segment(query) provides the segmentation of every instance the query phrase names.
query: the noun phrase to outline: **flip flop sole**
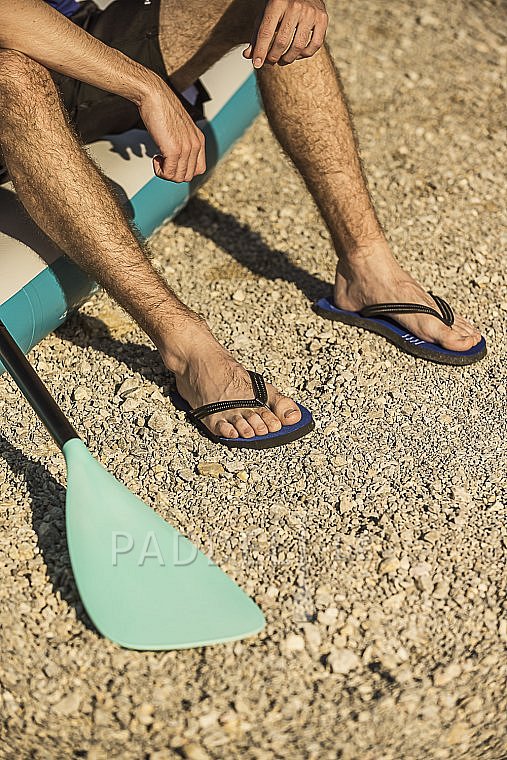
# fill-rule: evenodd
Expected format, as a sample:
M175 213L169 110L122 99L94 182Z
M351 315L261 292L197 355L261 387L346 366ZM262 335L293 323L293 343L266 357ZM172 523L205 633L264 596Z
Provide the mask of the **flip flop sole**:
M187 418L199 431L203 435L213 442L232 448L266 449L285 445L297 440L308 434L314 429L315 425L311 412L303 406L296 402L302 416L300 421L290 426L285 426L279 431L260 436L255 436L251 438L245 438L241 437L233 439L215 435L207 427L204 423L189 416ZM178 394L174 393L171 396L177 407L189 413L190 408L187 402Z
M469 365L481 360L487 353L486 344L484 338L475 346L464 352L451 351L433 343L429 343L415 336L400 325L395 320L387 318L369 318L361 316L358 312L353 312L337 308L326 298L322 298L313 305L313 309L318 315L330 320L339 322L366 330L382 336L402 351L415 357L442 364L461 366Z

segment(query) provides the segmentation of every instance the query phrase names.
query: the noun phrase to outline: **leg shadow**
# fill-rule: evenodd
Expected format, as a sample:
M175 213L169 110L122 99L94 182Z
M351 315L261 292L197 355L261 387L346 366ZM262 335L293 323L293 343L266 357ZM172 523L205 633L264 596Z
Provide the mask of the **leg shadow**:
M77 619L88 629L97 632L87 615L82 604L75 582L71 567L65 532L65 490L41 463L27 456L19 449L10 443L4 436L0 435L0 456L12 472L23 477L28 487L31 501L32 519L32 526L38 537L38 546L43 557L54 592L59 591L62 598L75 609Z
M217 209L201 198L194 197L173 221L177 225L191 228L203 236L212 241L254 274L267 279L294 282L302 293L312 302L329 294L332 285L322 279L309 273L289 260L286 253L269 247L258 233L251 230L249 226L241 223L233 216Z
M75 311L69 318L56 332L59 337L83 348L90 347L125 364L131 371L136 372L157 385L167 394L171 394L175 388L173 376L163 363L158 351L147 346L117 339L112 336L106 324L98 318Z

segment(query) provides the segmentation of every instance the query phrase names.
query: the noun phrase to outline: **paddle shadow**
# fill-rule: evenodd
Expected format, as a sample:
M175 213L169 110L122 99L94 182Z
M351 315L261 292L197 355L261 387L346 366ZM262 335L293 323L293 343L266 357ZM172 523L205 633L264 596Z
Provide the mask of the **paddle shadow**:
M254 231L246 224L240 222L232 215L221 211L202 198L193 197L173 221L177 225L190 228L214 243L254 274L269 280L282 280L286 282L294 282L300 291L312 302L330 294L331 284L316 275L311 274L301 267L291 261L285 252L268 246L259 233ZM199 287L198 281L195 287Z
M21 476L26 482L31 500L32 526L38 538L37 543L46 566L53 593L59 592L61 597L74 609L78 620L88 629L100 635L86 614L77 589L71 567L67 544L65 528L65 489L49 472L43 464L27 456L18 448L0 434L0 457L14 474Z

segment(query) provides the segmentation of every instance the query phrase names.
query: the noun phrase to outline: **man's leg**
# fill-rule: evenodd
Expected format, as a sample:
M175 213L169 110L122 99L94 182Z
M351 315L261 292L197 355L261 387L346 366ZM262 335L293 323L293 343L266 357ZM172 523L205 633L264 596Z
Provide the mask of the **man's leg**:
M265 66L258 71L258 78L267 116L274 133L302 175L330 231L339 260L337 270L334 294L336 306L354 311L374 303L397 302L419 303L434 306L432 299L396 262L375 213L363 174L350 116L338 74L327 49L323 48L312 58L284 66ZM480 341L480 332L459 316L451 329L430 315L399 315L396 319L421 338L438 343L451 350L465 351Z
M158 348L167 367L175 373L179 391L193 407L218 400L251 397L251 386L246 372L214 338L204 322L178 299L148 261L145 252L128 225L122 210L104 179L75 138L68 124L55 87L48 71L19 52L0 50L0 148L21 202L38 225L75 261L105 287L145 330ZM301 416L296 404L268 386L272 411L237 410L206 419L213 432L229 437L250 436L280 429L282 424L294 424Z

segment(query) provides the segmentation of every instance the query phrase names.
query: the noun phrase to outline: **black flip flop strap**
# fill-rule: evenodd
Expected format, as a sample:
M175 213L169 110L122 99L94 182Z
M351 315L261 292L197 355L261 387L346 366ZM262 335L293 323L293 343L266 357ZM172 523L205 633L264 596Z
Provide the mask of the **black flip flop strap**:
M197 420L201 420L205 417L215 413L227 411L234 409L245 408L253 408L266 407L268 395L264 379L260 374L250 371L249 372L254 394L254 399L230 400L220 401L204 405L188 412L189 416Z
M431 293L430 294L441 312L439 312L432 308L421 304L397 303L377 304L365 307L359 312L365 318L387 315L421 313L427 314L437 318L449 327L453 325L454 321L454 316L451 308L445 300L438 296Z

